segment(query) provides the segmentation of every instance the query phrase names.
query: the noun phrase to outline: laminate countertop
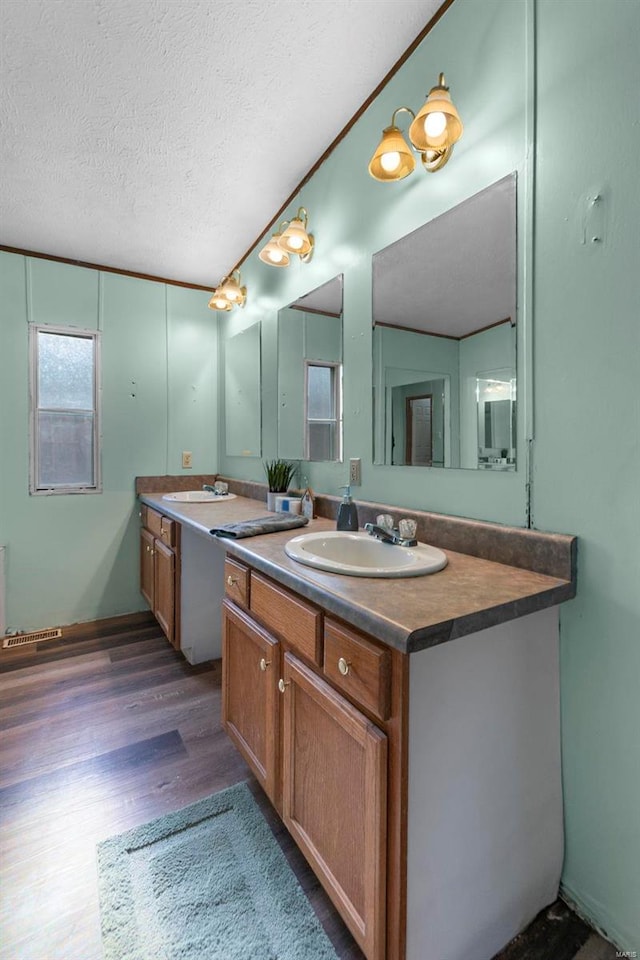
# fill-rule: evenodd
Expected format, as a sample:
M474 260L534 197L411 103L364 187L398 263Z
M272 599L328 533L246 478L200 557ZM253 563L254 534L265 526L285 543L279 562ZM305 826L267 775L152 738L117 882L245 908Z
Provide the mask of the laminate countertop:
M187 503L164 500L162 493L143 493L139 499L154 509L209 538L213 549L221 549L352 625L404 653L412 653L537 611L571 599L576 591L575 576L565 579L484 558L450 550L435 542L447 554L448 564L442 571L424 576L394 579L353 577L320 571L291 560L283 550L287 541L303 532L335 530L335 523L324 518L313 519L306 527L237 540L217 538L209 533L213 527L269 515L264 501L238 496L234 500L205 503ZM550 550L565 548L574 553L575 537L559 534L537 534L537 549L543 551L547 536ZM496 525L496 535L504 539L506 528ZM527 532L514 529L514 537ZM483 532L492 526L482 523Z

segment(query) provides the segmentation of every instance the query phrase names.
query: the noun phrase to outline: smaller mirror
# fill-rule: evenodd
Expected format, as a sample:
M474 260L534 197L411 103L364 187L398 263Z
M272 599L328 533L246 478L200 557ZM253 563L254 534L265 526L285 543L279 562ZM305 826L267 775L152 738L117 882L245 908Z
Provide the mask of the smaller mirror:
M261 324L257 323L228 339L225 344L225 449L228 456L261 457Z
M336 277L279 311L278 318L278 456L289 460L326 461L342 461L342 390L343 328L342 322L343 298L342 275Z

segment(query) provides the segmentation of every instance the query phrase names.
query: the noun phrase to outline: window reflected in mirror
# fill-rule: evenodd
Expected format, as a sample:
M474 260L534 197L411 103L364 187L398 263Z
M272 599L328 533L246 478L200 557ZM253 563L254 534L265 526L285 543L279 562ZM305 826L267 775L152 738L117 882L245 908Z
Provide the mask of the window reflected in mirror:
M516 176L511 174L373 256L373 323L374 462L381 464L497 470L516 470Z
M294 460L325 461L342 461L343 427L342 378L343 340L342 309L342 278L341 274L279 311L278 318L278 457Z

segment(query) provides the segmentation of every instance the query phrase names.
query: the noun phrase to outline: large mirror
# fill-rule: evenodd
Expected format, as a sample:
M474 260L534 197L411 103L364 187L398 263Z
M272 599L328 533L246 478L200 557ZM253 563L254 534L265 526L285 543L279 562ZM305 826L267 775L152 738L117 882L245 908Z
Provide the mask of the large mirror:
M373 256L373 322L374 462L381 464L463 468L487 470L516 470L516 177L513 173Z
M343 438L342 370L343 354L343 278L340 274L278 312L278 456L287 459L313 461L341 461Z
M261 324L257 323L228 339L225 344L225 382L225 449L228 456L261 457Z

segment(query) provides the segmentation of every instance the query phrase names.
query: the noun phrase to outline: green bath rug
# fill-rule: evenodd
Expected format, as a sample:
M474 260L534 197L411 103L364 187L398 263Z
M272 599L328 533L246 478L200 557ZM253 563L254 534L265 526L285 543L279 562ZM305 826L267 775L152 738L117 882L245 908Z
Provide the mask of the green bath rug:
M99 844L97 852L102 932L105 960L338 960L332 946L245 783L240 784Z

